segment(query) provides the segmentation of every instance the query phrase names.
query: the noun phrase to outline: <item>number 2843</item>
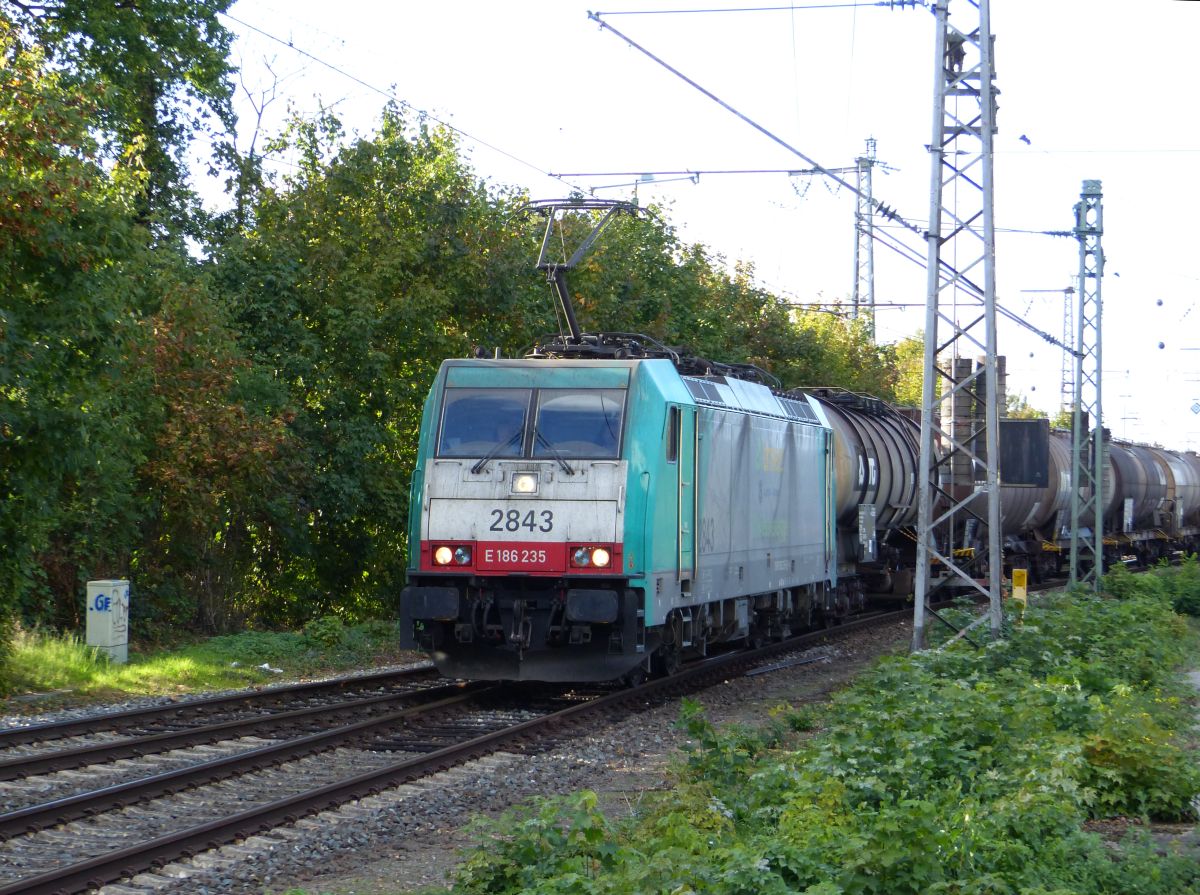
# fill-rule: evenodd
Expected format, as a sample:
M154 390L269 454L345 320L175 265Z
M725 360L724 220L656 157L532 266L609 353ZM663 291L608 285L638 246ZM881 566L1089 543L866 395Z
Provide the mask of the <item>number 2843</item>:
M524 512L516 509L503 510L493 508L490 512L492 522L488 530L498 532L502 531L515 532L522 530L546 532L553 531L553 510L528 510Z

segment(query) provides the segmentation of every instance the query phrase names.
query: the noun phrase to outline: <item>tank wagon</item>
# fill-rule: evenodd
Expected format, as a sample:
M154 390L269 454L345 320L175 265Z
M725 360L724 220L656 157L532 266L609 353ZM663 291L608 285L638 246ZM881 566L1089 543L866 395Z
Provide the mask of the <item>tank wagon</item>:
M1148 565L1182 551L1200 551L1200 455L1118 440L1106 442L1101 509L1106 567L1118 563ZM1031 569L1036 579L1061 573L1069 549L1072 448L1072 432L1053 429L1048 438L1047 483L1044 487L1001 487L1002 526L1006 535L1005 551L1010 563ZM1090 512L1079 520L1081 538L1090 538L1096 521Z
M915 520L917 500L917 435L915 426L881 402L836 392L786 394L760 383L721 374L685 375L670 358L450 360L443 363L425 405L412 496L410 581L401 598L404 628L446 674L472 679L608 680L653 670L670 672L676 664L719 643L762 640L861 609L868 583L887 583L905 559L890 535Z

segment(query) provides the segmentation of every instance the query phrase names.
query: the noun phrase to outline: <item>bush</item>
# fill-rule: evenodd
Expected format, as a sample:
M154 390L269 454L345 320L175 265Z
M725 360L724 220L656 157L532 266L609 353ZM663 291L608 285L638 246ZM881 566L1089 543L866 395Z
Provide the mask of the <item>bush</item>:
M1096 729L1084 738L1084 754L1086 758L1085 785L1095 792L1091 813L1098 816L1124 815L1165 820L1193 819L1191 800L1200 790L1200 769L1192 757L1175 743L1173 732L1164 725L1149 697L1119 687L1103 708Z
M303 628L303 634L306 640L326 648L332 648L337 646L342 642L346 631L344 623L337 616L325 615L307 622Z
M593 798L548 802L479 829L489 838L460 871L454 891L470 893L616 892L807 893L814 895L905 893L1046 895L1189 892L1200 888L1200 866L1187 858L1158 855L1148 843L1133 841L1115 852L1081 829L1084 819L1118 814L1154 818L1185 818L1200 787L1200 766L1175 740L1192 722L1188 704L1176 694L1172 666L1181 658L1184 627L1170 609L1176 594L1162 576L1146 584L1116 572L1111 582L1118 599L1079 595L1055 597L1032 605L1005 640L977 651L960 642L939 651L886 659L833 701L817 734L801 740L796 731L809 724L775 723L762 730L716 728L691 704L684 704L681 721L693 743L676 770L673 790L644 798L640 815L618 825L597 812Z
M1200 615L1200 565L1195 554L1190 554L1177 566L1162 565L1154 571L1154 575L1162 581L1165 591L1172 601L1176 612L1196 617Z
M1103 584L1105 592L1115 597L1124 599L1136 596L1153 596L1168 600L1176 613L1200 617L1200 565L1195 554L1189 554L1177 565L1173 566L1164 561L1148 573L1135 575L1121 566L1116 567L1104 576Z

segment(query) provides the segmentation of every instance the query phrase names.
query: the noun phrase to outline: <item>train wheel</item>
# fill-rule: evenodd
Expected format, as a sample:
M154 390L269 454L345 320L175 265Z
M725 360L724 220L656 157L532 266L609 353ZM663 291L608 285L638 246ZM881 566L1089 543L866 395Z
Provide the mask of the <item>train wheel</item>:
M646 680L648 676L647 671L644 665L640 664L622 676L621 681L627 687L632 689L642 685Z
M770 630L762 627L753 627L746 638L747 646L751 649L759 649L769 644L772 640Z
M681 666L682 662L681 652L675 642L662 644L652 658L652 664L655 675L665 677L675 674Z

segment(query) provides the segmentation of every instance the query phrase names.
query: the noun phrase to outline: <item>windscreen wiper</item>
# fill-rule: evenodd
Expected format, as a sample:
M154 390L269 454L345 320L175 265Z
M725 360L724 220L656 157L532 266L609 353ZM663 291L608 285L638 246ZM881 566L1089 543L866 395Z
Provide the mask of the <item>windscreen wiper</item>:
M477 474L483 471L488 463L503 451L518 440L523 435L523 429L519 429L512 434L507 441L494 447L490 452L472 466L470 470L472 474Z
M563 456L550 441L541 434L539 430L535 426L534 431L535 439L544 445L562 469L568 475L574 475L575 473L572 467Z

